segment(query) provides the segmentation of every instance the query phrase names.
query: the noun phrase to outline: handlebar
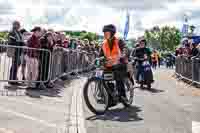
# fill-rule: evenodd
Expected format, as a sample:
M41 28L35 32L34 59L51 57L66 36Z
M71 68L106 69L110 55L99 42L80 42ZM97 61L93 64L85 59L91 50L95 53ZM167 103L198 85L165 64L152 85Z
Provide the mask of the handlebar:
M96 61L102 61L109 62L111 60L108 60L104 57L99 57L101 58L97 58L93 61L95 62ZM124 58L124 56L121 56L116 59L119 60L122 58Z
M106 60L106 58L104 57L99 57L101 58L97 58L91 62L91 66L92 65L96 66L101 64L99 63L103 61L105 63L109 63L110 60ZM134 64L135 64L136 60L144 61L147 59L143 58L131 57L130 56L131 61L129 61L129 63ZM118 60L121 60L119 59L126 57L122 55L123 56L118 57ZM98 60L99 64L96 64Z
M131 60L138 60L136 61L140 60L138 61L144 61L148 59L135 57L130 57Z

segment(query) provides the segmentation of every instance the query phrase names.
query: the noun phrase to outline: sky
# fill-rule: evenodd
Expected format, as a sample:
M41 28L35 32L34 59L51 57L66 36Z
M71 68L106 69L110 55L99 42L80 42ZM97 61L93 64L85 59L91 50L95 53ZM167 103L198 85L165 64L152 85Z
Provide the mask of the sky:
M124 29L126 17L126 11L130 11L130 28L128 38L142 36L145 30L145 29L149 29L156 25L161 26L175 26L180 29L183 25L184 15L185 13L189 18L189 23L200 27L200 0L0 0L0 30L7 30L11 28L12 21L19 20L26 29L30 29L34 26L42 26L46 28L52 28L56 30L85 30L98 33L102 33L102 29L103 25L112 23L116 25L119 34L121 35Z

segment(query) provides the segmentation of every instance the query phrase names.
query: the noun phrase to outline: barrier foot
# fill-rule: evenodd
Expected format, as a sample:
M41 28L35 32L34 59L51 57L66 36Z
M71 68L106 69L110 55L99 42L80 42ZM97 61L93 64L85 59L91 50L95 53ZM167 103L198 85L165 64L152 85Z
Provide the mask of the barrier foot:
M183 80L183 76L182 78L181 76L177 78L178 81Z
M173 74L172 77L176 78L178 76L175 74Z
M193 87L191 86L195 83L193 82L191 83L190 84L186 86L186 88Z

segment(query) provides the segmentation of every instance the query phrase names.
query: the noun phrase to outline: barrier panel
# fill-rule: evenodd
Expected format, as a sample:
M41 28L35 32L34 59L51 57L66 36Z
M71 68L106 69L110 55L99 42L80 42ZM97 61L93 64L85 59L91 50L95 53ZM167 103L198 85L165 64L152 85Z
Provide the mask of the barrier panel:
M183 79L185 79L192 82L193 83L200 84L200 58L196 57L191 58L191 59L187 57L183 56L180 56L176 57L176 64L175 62L176 67L175 72L176 70L176 75L182 78Z
M50 69L48 69L51 65L51 53L49 50L43 49L37 49L26 47L17 46L5 45L0 45L0 49L3 49L1 53L0 54L0 81L6 81L11 83L22 82L35 82L33 83L40 82L48 82L50 78Z
M7 45L7 43L0 45L0 82L8 83L12 86L8 86L5 84L0 84L2 86L5 86L0 88L0 94L8 96L9 95L25 95L25 87L36 87L36 85L42 85L40 83L49 83L49 81L54 81L60 78L73 72L75 73L88 71L91 70L91 62L97 57L98 53L94 52L89 53L85 51L68 49L60 47L56 47L52 50L44 49L36 49L28 47L16 46ZM20 86L14 86L18 84Z
M4 47L0 47L0 53L2 53L6 52L6 48ZM9 43L6 41L2 41L1 39L0 44L1 45L7 45Z
M192 67L192 74L193 72L192 78L193 82L197 82L195 83L200 82L200 59L198 58L194 58L193 61L192 65L193 69Z
M73 72L75 73L82 72L90 70L90 61L94 60L97 56L97 53L89 53L84 51L78 50L67 49L65 48L59 47L55 47L52 53L52 59L51 76L51 80L53 80L53 81L63 76Z

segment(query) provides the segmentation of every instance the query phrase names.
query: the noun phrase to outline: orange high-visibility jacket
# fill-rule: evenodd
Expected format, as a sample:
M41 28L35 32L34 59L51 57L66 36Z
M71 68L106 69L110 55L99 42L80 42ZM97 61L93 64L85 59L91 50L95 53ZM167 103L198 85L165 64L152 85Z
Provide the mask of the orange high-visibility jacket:
M119 46L119 40L116 38L114 38L113 42L113 46L112 51L109 46L109 42L106 40L104 40L102 47L104 53L104 57L105 55L106 59L110 59L108 58L112 59L108 61L110 61L109 65L108 63L106 63L106 67L111 67L115 64L118 64L119 63L119 59L121 55L121 52Z

